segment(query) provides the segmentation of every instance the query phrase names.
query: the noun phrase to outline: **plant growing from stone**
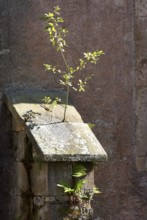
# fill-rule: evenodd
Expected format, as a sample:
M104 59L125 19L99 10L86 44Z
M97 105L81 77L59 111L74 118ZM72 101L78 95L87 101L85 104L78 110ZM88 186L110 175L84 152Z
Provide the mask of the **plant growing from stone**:
M92 211L90 203L92 199L94 194L99 193L101 193L98 188L94 186L92 189L88 189L86 186L87 180L86 180L83 178L87 175L86 168L82 165L78 165L80 164L73 166L73 173L72 175L75 183L73 187L70 187L66 182L62 182L59 184L57 184L57 186L63 189L66 194L70 196L70 200L71 202L70 207L68 211L67 216L62 219L65 220L76 220L74 219L83 220L88 220L92 219L92 217L93 211Z
M86 52L82 55L84 56L78 60L78 65L74 67L70 66L66 57L66 53L67 43L65 39L66 36L68 32L66 28L65 29L63 25L64 21L63 19L60 15L60 8L58 5L56 8L55 6L53 12L46 13L43 17L46 23L45 31L48 33L51 44L56 50L58 52L61 54L63 61L65 65L65 69L63 70L57 65L55 66L51 64L44 64L46 70L53 74L57 74L55 75L59 77L59 82L64 88L65 86L66 94L66 99L64 111L63 121L67 120L66 119L66 115L67 107L69 99L69 95L70 89L72 89L78 92L84 92L85 90L86 85L88 81L93 75L91 74L85 76L84 80L83 80L79 78L77 84L73 84L73 79L78 75L76 75L78 71L81 71L86 68L86 67L89 63L96 64L100 57L100 56L104 54L105 53L101 50L96 50L93 52ZM51 105L51 99L49 96L50 102Z

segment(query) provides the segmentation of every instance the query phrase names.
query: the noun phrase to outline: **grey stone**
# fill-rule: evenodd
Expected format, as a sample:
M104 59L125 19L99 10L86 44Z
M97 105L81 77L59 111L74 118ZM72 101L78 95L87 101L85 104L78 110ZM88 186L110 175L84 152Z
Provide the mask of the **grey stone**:
M66 122L63 122L64 108L63 104L56 105L53 109L46 111L42 99L48 94L51 98L58 97L65 102L65 93L61 91L57 90L25 90L18 92L11 90L5 91L4 99L10 110L14 116L24 120L24 125L26 132L30 139L35 149L35 158L44 161L104 161L107 159L107 155L99 142L87 124L84 124L79 114L73 106L69 105L67 107L67 111Z
M146 136L147 124L147 110L146 112L147 106L147 54L147 33L146 29L147 19L147 1L145 0L136 0L135 3L135 28L134 26L135 32L135 71L136 89L134 94L136 95L136 104L135 108L136 118L136 124L135 128L136 134L135 140L136 140L135 146L136 160L136 167L139 172L147 170L146 166L147 144Z
M62 204L63 205L59 204L53 204L45 203L43 206L35 210L34 215L34 219L37 220L48 220L63 219L63 217L65 214L67 207L66 203Z
M63 121L64 109L65 98L65 94L66 93L61 90L48 90L30 89L28 90L19 91L11 90L6 90L4 96L4 100L11 112L14 117L19 118L19 120L25 120L25 115L29 114L30 111L32 111L32 116L35 116L31 118L32 123L37 124L46 124L55 123ZM72 105L68 105L67 111L67 115L66 119L67 121L76 122L82 122L81 116L80 115ZM53 108L51 108L47 105L45 104L43 100L45 96L49 96L53 99L57 97L61 99L63 104L57 105Z
M27 146L26 139L26 135L25 131L20 131L18 132L13 132L13 146L15 154L15 160L17 161L21 161L25 159L26 147Z
M57 186L57 184L62 184L60 183L65 182L70 186L72 186L72 163L64 162L50 162L48 168L48 187L49 195L52 196L57 197L56 199L58 200L58 197L64 196L65 196L64 190Z
M135 0L135 6L136 12L136 16L144 17L147 16L147 1L145 0Z
M40 158L44 161L105 161L107 157L106 154L101 145L92 132L88 125L83 123L70 123L66 122L68 123L58 123L47 125L37 126L32 129L28 129L28 134L30 138L34 145L38 150Z
M141 57L137 55L136 40L136 33L134 33L135 26L134 21L138 20L138 14L134 13L134 2L139 7L141 19L145 19L147 0L104 0L78 1L74 0L64 1L50 1L46 0L40 1L33 0L29 1L7 0L0 0L1 20L0 19L1 38L1 50L5 49L9 49L10 53L6 55L2 55L0 61L1 74L0 83L0 89L2 93L4 88L9 86L22 91L22 88L43 87L43 88L56 87L58 82L55 75L45 72L42 63L50 63L64 67L61 59L51 47L48 41L48 37L43 32L43 22L39 19L44 13L52 10L56 2L61 7L62 13L69 31L68 39L69 45L67 52L67 57L70 64L74 66L77 59L79 59L84 51L93 51L98 48L103 49L106 54L100 60L99 64L92 67L92 72L96 75L89 81L86 92L78 94L71 91L70 96L81 114L85 121L94 123L97 118L107 123L100 125L98 123L94 129L95 134L100 139L108 153L110 158L108 163L98 163L95 175L95 179L98 186L102 188L103 193L94 199L95 207L95 218L99 216L101 220L108 219L146 220L147 213L146 192L147 187L142 188L140 185L147 183L147 171L141 174L136 171L134 164L135 138L135 110L136 106L134 94L136 93L135 81L137 76L136 63ZM0 219L13 220L9 216L11 204L10 191L11 177L13 176L11 160L12 160L10 134L5 118L8 117L2 105L0 119L1 126L0 133L1 143L0 152L1 158L0 169L1 173L0 184L1 191L0 200ZM144 53L143 60L145 57L146 44L142 39L142 33L138 41L140 53ZM144 66L144 75L139 87L146 86L147 78L146 70ZM146 31L146 22L143 27L138 25L139 32ZM132 33L126 42L125 37L127 33ZM84 77L86 73L85 71L80 75ZM147 123L146 117L142 123ZM142 73L138 72L139 77L143 75ZM141 114L136 118L142 117ZM125 156L126 160L122 160Z
M37 161L39 162L32 163L31 176L31 188L34 195L36 196L39 195L37 196L47 195L49 194L48 187L48 163L44 163Z
M24 127L22 120L19 119L21 118L16 117L12 117L12 130L16 132L23 131L25 130Z
M58 202L59 203L65 202L69 202L70 200L69 196L65 196L65 194L60 196L59 195L57 196L47 196L43 199L45 199L45 202L49 202L54 204Z
M60 184L64 181L72 187L72 165L71 161L106 161L107 156L101 145L87 124L84 124L79 114L73 106L69 105L67 107L67 114L66 119L63 123L64 109L64 104L57 104L54 108L50 109L50 106L43 104L42 100L46 93L44 90L28 90L19 93L11 91L7 91L4 97L4 99L12 114L17 123L13 125L14 135L14 147L16 147L16 159L25 161L25 164L31 163L31 169L26 170L24 164L17 161L16 166L16 186L14 192L15 195L24 195L31 192L34 196L32 201L33 203L33 214L35 219L54 219L56 215L59 219L60 212L57 207L63 208L63 203L67 204L69 199L61 188L56 185ZM83 187L83 193L91 193L94 185L94 176L93 169L90 168L87 173L85 185ZM26 159L26 144L26 134L32 146L33 159L32 157ZM60 95L61 91L48 91L49 96L53 98ZM51 204L56 204L54 208L57 209L56 213L52 212L51 208ZM22 131L21 125L23 125L24 131ZM64 99L64 92L63 94L63 101ZM19 120L20 122L20 128L19 125Z
M147 106L147 88L142 88L138 93L137 109L136 110L137 117L136 136L136 150L137 156L146 156L147 154L147 137L146 139L147 124L145 122L147 119L147 110L146 112Z
M44 196L36 196L33 198L33 202L34 206L38 207L38 208L44 205L45 201Z
M14 199L15 202L14 207L15 205L14 209L15 213L13 217L13 219L27 220L29 215L29 211L31 207L30 208L30 204L27 198L22 198L22 196L15 196Z
M47 220L51 219L50 216L50 210L49 203L45 203L44 205L39 208L36 208L35 212L33 217L35 217L32 219L39 220L41 219L42 220Z
M15 182L14 191L14 195L21 196L28 192L29 190L28 175L24 165L22 162L15 162Z
M147 156L137 156L136 159L136 166L138 171L141 172L143 171L147 171Z

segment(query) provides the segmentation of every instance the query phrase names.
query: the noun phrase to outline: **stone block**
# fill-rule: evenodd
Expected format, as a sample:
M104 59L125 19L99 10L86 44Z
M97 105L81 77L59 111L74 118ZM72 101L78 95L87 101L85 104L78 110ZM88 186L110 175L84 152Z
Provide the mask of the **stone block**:
M98 141L96 137L87 124L83 123L59 123L45 124L46 122L40 126L36 126L31 129L29 129L28 135L30 139L30 140L38 150L43 161L99 161L104 161L107 159L107 155L99 141ZM26 125L29 127L29 124Z
M147 42L147 33L146 29L147 17L142 17L144 18L140 18L136 19L135 28L135 32L136 54L138 57L136 58L143 60L141 59L145 59L147 54L146 52ZM138 60L137 61L138 63Z
M17 117L19 114L21 123L23 118L24 120L24 115L30 116L27 114L30 113L34 115L32 116L36 116L30 119L32 120L33 118L33 122L37 124L43 124L41 123L45 121L48 123L60 122L63 121L64 114L64 110L63 105L57 104L50 112L50 110L49 106L45 104L43 100L45 96L50 96L53 100L55 97L59 97L62 101L62 103L65 103L66 99L66 95L65 91L52 89L53 90L35 89L25 89L22 91L16 91L12 89L13 90L9 90L5 91L4 99L10 110L13 115L13 116ZM77 111L72 105L68 105L66 119L66 121L77 122L83 122L81 117L79 113Z
M140 86L142 87L146 87L147 85L147 73L146 75L147 71L147 58L140 57L140 59L138 63L137 72L136 78L137 86L140 87Z
M146 171L147 171L147 157L145 156L141 156L143 157L136 157L136 165L137 169L139 172Z
M41 162L37 161L39 162L32 163L31 176L31 188L34 195L39 195L37 196L43 195L47 195L49 194L48 189L48 163L44 163L40 161Z
M145 0L136 0L135 2L136 16L138 16L142 17L147 16L147 1Z
M26 135L24 131L19 131L21 132L13 132L13 145L15 153L15 157L16 161L21 161L25 159L26 148L27 146L26 139Z
M136 108L137 122L137 129L136 136L137 134L136 142L137 140L136 152L137 156L145 156L147 153L147 140L146 136L147 126L146 120L147 122L147 110L146 112L147 106L147 88L144 88L140 90L138 94L137 109Z
M70 197L67 195L63 195L65 196L62 195L60 196L46 196L44 199L45 202L48 202L52 204L58 203L58 204L62 203L66 203L70 201Z
M67 215L65 214L67 210L68 206L66 203L62 204L52 204L46 203L41 207L36 209L34 213L34 216L33 216L35 220L48 220L63 219L64 215L65 216Z
M29 215L30 203L29 198L23 198L20 196L15 196L14 213L14 219L26 220L29 219Z
M56 219L64 219L65 216L66 218L66 214L69 208L69 205L66 203L62 203L64 204L51 204L49 208L50 208L50 219L53 219L51 220Z
M65 195L63 191L60 187L57 186L57 184L59 184L63 182L67 183L70 187L72 184L72 164L67 162L51 162L49 163L48 172L48 181L49 187L48 185L49 195L52 196L58 196Z
M45 202L45 197L43 196L34 196L33 200L33 204L35 207L39 207L38 208L43 206Z
M93 170L88 170L88 168L86 172L87 172L86 178L85 176L86 184L85 185L87 189L89 189L93 190L94 184L94 170L92 169Z
M39 208L36 208L34 212L34 215L33 216L35 220L41 220L39 219L46 220L51 219L50 216L50 208L48 203L45 204Z
M18 119L18 117L14 117L13 115L12 120L12 130L17 132L22 131L24 131L24 126L21 119Z
M52 109L52 111L46 109L44 105L38 96L42 95L45 96L44 90L42 92L35 90L23 90L23 92L16 92L12 90L8 90L5 95L8 101L11 106L11 111L14 116L18 116L20 120L25 119L26 123L25 124L26 132L31 142L39 151L43 161L104 161L107 159L107 155L103 148L99 142L96 137L87 124L83 123L81 117L77 111L73 106L69 105L67 107L66 123L63 122L64 110L63 104L59 104ZM50 91L49 94L53 95L53 93L55 97L55 91ZM58 91L57 93L60 97L60 92Z
M15 184L14 189L14 195L21 196L28 192L29 190L28 175L24 165L22 162L15 162L15 173L14 177L15 175L14 179L15 177L14 184Z

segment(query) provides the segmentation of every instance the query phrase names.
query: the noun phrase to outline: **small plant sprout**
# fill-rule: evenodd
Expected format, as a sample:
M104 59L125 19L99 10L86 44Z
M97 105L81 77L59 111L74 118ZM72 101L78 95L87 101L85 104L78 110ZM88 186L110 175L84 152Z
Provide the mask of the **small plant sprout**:
M66 119L66 114L69 97L70 88L78 92L84 92L88 81L94 75L90 74L87 76L85 76L84 80L80 79L78 79L76 84L74 86L73 80L76 76L77 71L81 71L86 68L86 67L89 63L96 64L99 59L104 53L102 50L96 50L93 52L86 52L82 55L84 56L78 60L78 65L74 67L70 66L66 57L66 53L67 43L65 39L68 32L66 28L64 28L64 24L63 26L64 21L62 17L60 15L60 8L58 5L56 8L55 6L53 12L46 13L43 17L46 23L45 31L48 33L50 42L52 46L56 49L56 51L60 53L62 57L65 66L65 70L61 70L59 66L55 66L50 64L44 64L45 67L47 71L51 74L55 74L58 76L60 85L64 86L65 87L66 93L66 99L64 111L63 120L64 122ZM45 99L45 103L46 101L48 99Z
M85 218L82 219L89 219L91 218L87 218L90 216L90 202L92 199L94 194L98 194L101 193L97 187L95 186L91 189L86 188L86 185L88 182L89 181L83 178L87 175L86 168L82 165L80 165L78 164L73 167L73 173L72 175L75 183L73 187L70 187L67 183L63 182L62 181L59 185L58 183L57 186L63 189L66 194L70 196L71 200L71 206L69 209L68 217L63 219L81 219L81 216L87 217ZM73 217L77 216L76 217L76 218Z
M55 99L50 98L52 97L47 96L46 95L42 101L43 101L50 107L47 107L44 105L41 106L45 108L45 110L50 111L52 111L53 107L59 103L61 103L61 98L60 100L57 96Z
M84 195L83 190L84 185L87 181L88 180L82 179L80 178L83 177L87 175L86 168L82 165L75 165L73 168L73 172L72 177L76 179L76 183L74 187L75 188L71 188L67 183L63 182L62 181L59 185L58 183L57 186L63 188L64 192L69 194L73 194L78 197L81 198L86 197L86 195ZM94 185L92 192L93 194L100 193L101 193L97 187L95 186Z
M77 165L73 167L73 172L72 176L76 178L77 178L78 182L77 180L74 188L71 188L67 183L63 182L60 183L62 184L57 184L57 186L63 188L64 192L70 194L80 194L80 192L86 182L86 180L82 179L78 179L81 177L86 176L86 168L84 166L80 165Z
M95 126L96 125L92 123L88 123L89 128L92 130Z

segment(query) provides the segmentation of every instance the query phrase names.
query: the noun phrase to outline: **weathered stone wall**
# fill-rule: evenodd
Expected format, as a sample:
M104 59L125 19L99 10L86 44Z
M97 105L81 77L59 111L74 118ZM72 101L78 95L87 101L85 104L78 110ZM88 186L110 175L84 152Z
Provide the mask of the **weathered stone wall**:
M54 1L24 0L26 1L14 0L0 0L0 67L1 71L0 84L0 96L5 87L12 87L18 89L25 87L58 87L56 79L45 72L42 64L47 62L56 64L57 60L61 64L61 57L55 53L48 43L47 36L42 30L44 25L40 19L42 14L52 9L55 4L61 6L67 27L71 35L68 39L69 48L67 57L70 63L74 64L76 59L80 58L84 51L93 50L97 48L105 50L106 54L100 61L98 65L91 68L91 72L95 74L88 87L86 93L80 94L71 93L71 99L83 117L84 121L96 124L94 131L107 152L109 157L108 163L97 166L96 179L96 185L101 188L103 194L94 199L95 219L106 220L116 219L119 220L145 220L147 215L147 176L145 172L139 173L136 168L136 144L140 134L139 132L145 132L146 124L146 116L145 112L146 100L146 47L146 16L147 0L86 0L80 1L76 0L62 1L58 0ZM11 180L13 176L12 156L11 154L10 127L9 118L6 114L6 110L1 105L0 116L1 129L0 136L1 140L0 145L0 166L1 174L0 183L1 189L0 204L0 219L12 219L11 212ZM137 127L135 131L136 120L138 126L140 121L142 127ZM137 110L137 119L135 116L135 110ZM139 141L139 145L141 145L142 137ZM143 139L145 144L145 133ZM87 74L84 71L82 75Z
M12 202L12 188L14 184L13 179L14 168L13 165L14 164L13 159L14 159L11 147L12 140L11 137L11 118L9 112L7 112L7 108L5 106L1 106L0 115L0 162L0 171L1 175L0 182L0 218L3 219L11 219L12 209L13 209Z
M137 2L136 0L135 15L135 40L136 70L136 115L137 119L136 132L136 153L137 159L136 157L137 166L140 171L147 171L147 147L146 134L147 124L145 120L146 120L147 116L146 110L147 106L147 75L146 77L147 71L147 29L146 31L147 24L146 26L147 20L147 1L142 1L138 0Z

